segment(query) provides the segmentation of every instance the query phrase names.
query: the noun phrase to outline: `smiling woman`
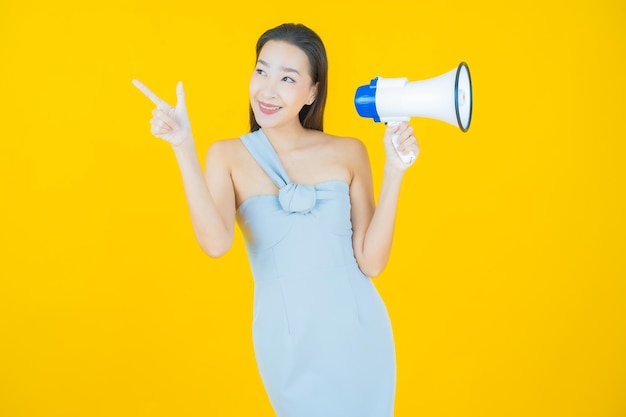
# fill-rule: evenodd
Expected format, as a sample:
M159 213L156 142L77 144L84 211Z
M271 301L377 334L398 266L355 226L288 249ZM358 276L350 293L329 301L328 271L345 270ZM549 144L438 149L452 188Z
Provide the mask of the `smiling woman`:
M193 236L171 145L150 135L151 102L129 82L136 76L173 106L177 76L183 79L195 143L203 169L207 147L215 141L249 132L248 82L257 66L255 46L260 33L285 21L301 20L320 34L327 49L330 72L323 130L342 136L356 136L368 146L376 197L382 179L385 154L380 141L385 127L357 115L353 103L355 89L378 75L422 80L452 67L461 57L471 65L477 104L470 131L464 135L440 122L416 117L412 122L425 151L403 179L391 261L374 283L389 309L397 357L396 417L626 417L626 192L626 142L618 124L626 112L626 101L616 85L626 65L624 2L609 0L566 2L529 1L512 8L493 8L493 1L401 2L394 3L321 1L273 3L245 0L236 4L236 13L220 13L216 2L147 0L93 2L0 0L0 104L4 118L0 156L1 207L0 231L0 416L176 417L199 416L275 417L256 369L251 333L253 283L242 236L236 223L234 243L223 259L204 257ZM352 177L321 150L310 173L311 153L281 150L281 161L298 189L288 209L306 211L312 201L297 196L308 181L316 187L315 208L301 217L315 217L328 201L320 196ZM239 218L276 200L277 188L249 159L249 178L259 174L259 188L239 206ZM341 236L351 233L350 219L328 216L318 227ZM255 238L261 249L296 231L283 221L279 231ZM338 148L349 145L351 139L334 138ZM210 153L228 146L218 142Z
M328 63L324 45L317 35L311 36L305 31L293 31L289 25L281 25L263 34L259 39L256 46L257 64L257 71L267 76L267 70L271 69L265 59L265 54L286 53L292 66L282 66L273 69L280 71L284 77L280 79L288 83L298 83L300 89L310 88L309 97L299 112L299 119L302 126L308 129L323 131L323 119L327 93L327 85ZM251 131L255 131L261 127L256 120L251 101L250 116ZM253 97L252 88L261 84L253 78L250 84L251 99ZM279 48L274 44L278 42L286 44ZM275 76L280 77L280 72ZM305 85L308 80L310 85Z
M394 342L387 309L371 280L384 269L389 259L400 187L406 169L411 165L402 162L400 154L420 152L411 127L407 123L387 128L384 137L386 157L385 172L377 207L374 202L371 168L365 146L359 139L336 137L323 132L323 114L326 100L327 62L324 45L315 32L300 24L285 24L263 33L257 44L257 61L250 80L250 132L237 138L217 141L208 149L205 173L200 169L187 113L182 83L177 86L178 103L171 107L139 82L134 83L157 105L152 122L152 134L171 143L180 167L197 240L208 256L219 257L228 251L233 241L235 220L239 225L244 235L255 283L253 330L254 348L259 371L271 403L279 417L389 417L393 416L396 378Z
M315 101L319 81L314 82L308 70L309 65L307 56L301 49L287 42L278 40L271 40L264 45L260 53L256 68L250 82L251 113L256 123L251 126L253 131L262 126L267 129L287 121L300 124L299 114L303 114L302 120L305 120L307 114L316 112L308 107ZM283 62L288 63L289 66L278 64ZM320 125L318 130L322 130Z

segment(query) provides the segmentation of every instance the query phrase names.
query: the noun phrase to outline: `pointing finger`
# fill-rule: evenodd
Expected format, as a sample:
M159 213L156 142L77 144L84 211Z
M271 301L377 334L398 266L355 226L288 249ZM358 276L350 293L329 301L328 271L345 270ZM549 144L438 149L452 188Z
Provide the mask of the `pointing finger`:
M182 81L179 81L176 88L177 100L177 108L182 108L180 109L186 110L185 94L183 86Z
M132 80L133 85L134 85L145 95L155 104L160 108L167 108L171 107L164 101L157 96L146 86L138 80Z

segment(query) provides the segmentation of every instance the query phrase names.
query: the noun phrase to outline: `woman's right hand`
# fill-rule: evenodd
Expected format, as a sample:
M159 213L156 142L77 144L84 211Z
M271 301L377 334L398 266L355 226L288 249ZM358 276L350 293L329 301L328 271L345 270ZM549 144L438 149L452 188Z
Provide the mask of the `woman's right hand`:
M176 91L177 97L177 102L174 108L154 94L151 90L138 80L132 80L132 83L156 105L156 109L153 110L153 117L150 121L151 125L151 134L168 142L174 146L178 146L188 141L192 141L191 128L186 107L184 89L181 81L177 85Z

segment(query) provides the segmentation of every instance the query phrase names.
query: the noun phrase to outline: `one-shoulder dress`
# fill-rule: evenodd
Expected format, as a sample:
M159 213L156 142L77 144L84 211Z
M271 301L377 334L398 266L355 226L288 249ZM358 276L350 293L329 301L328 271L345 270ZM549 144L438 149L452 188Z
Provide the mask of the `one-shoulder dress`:
M327 181L313 185L291 183L271 143L260 129L240 138L250 153L279 189L279 193L254 196L242 202L237 211L237 221L243 233L254 281L254 302L252 328L254 351L261 378L272 406L278 417L393 417L396 378L394 341L388 312L371 279L361 272L356 262L352 244L351 209L348 183L340 180Z

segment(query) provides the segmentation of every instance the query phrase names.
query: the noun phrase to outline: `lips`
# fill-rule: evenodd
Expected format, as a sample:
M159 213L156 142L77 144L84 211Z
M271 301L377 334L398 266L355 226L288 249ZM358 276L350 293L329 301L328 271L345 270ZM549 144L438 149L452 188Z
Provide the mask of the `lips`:
M266 103L260 102L258 102L259 109L263 114L270 115L274 114L280 110L282 108L279 106L277 106Z

